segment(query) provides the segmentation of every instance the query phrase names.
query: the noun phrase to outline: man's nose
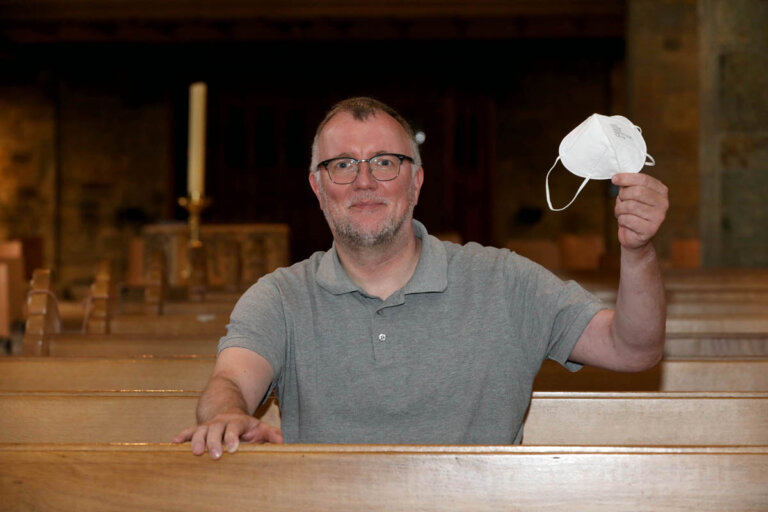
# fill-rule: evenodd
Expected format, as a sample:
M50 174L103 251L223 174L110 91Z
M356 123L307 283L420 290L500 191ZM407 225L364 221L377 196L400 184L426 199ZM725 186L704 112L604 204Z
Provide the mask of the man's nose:
M360 165L357 177L353 185L357 188L375 188L379 182L373 176L371 167L370 162L361 162L357 165Z

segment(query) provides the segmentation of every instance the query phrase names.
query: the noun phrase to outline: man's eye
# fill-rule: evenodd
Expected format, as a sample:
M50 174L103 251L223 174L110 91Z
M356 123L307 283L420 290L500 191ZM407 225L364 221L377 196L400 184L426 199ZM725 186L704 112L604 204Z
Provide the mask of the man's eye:
M337 161L332 164L332 167L336 170L343 171L351 169L353 166L351 161L347 160L340 160L342 161Z
M391 157L378 157L375 162L377 166L382 167L386 167L394 165L394 162Z

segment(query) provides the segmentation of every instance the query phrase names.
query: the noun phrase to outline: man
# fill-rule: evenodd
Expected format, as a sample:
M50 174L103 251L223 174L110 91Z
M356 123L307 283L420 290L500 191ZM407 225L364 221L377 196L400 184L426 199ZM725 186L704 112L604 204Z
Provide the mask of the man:
M666 186L646 174L618 174L612 181L621 188L616 203L621 249L621 273L616 311L605 309L596 299L574 283L563 283L543 268L506 250L437 241L412 216L425 177L412 131L404 119L384 104L369 98L352 98L336 105L319 126L314 140L309 180L335 239L331 250L264 277L241 297L233 312L227 335L220 341L218 362L198 405L198 425L182 431L173 442L191 441L192 453L219 458L224 448L235 452L239 442L284 442L505 444L521 442L522 421L530 399L532 382L544 358L554 359L574 370L585 364L626 371L647 369L657 363L662 355L665 319L665 300L659 267L651 240L663 220L668 206ZM253 411L272 389L276 387L281 404L282 431L254 419Z

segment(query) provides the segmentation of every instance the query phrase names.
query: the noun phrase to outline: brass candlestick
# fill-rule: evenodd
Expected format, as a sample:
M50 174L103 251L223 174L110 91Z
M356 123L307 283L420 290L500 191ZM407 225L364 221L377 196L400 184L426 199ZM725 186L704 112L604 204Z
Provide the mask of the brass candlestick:
M198 196L182 197L178 199L178 204L188 211L189 215L188 221L190 232L189 247L201 247L202 243L200 239L200 221L201 213L205 208L211 204L211 200L203 195Z
M211 203L210 199L201 195L179 198L178 203L189 212L188 222L190 231L187 254L187 268L184 273L187 280L188 295L191 300L199 301L204 300L207 286L207 268L204 248L200 236L200 222L201 212Z

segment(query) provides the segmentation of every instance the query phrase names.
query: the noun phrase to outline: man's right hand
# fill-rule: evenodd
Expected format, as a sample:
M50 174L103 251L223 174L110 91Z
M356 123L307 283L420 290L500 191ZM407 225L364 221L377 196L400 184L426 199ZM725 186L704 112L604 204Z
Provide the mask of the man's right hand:
M222 443L230 454L236 451L240 441L255 443L283 443L283 438L281 430L246 414L238 413L218 414L209 421L183 430L173 438L172 443L180 443L191 441L192 452L196 455L202 455L207 449L211 458L215 460L220 458L223 452Z

